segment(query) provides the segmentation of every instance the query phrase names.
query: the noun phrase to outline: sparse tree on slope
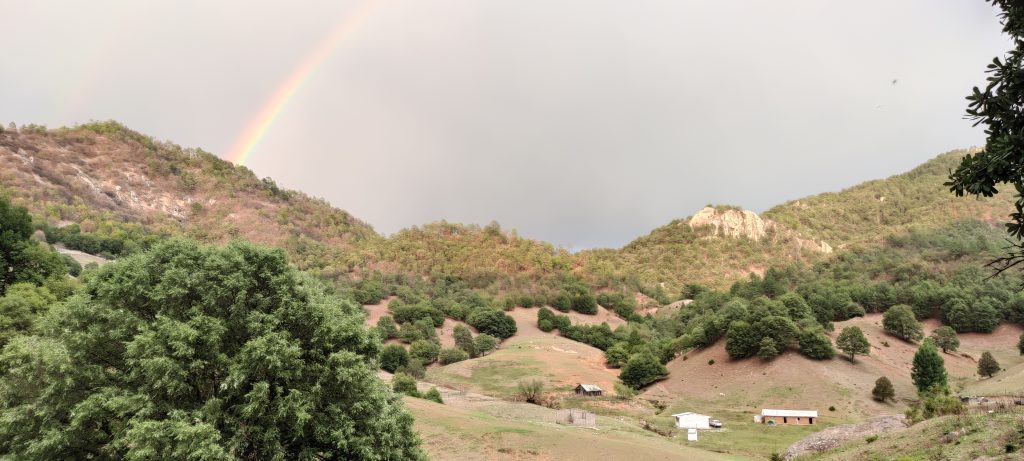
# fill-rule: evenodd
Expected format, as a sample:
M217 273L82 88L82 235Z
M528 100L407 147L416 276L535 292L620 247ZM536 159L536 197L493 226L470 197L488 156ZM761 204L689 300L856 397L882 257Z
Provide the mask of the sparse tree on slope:
M880 402L884 402L887 400L895 400L895 392L894 387L889 379L883 376L877 379L872 392L873 399Z
M1001 366L994 358L990 352L986 351L982 355L978 363L978 374L982 376L986 376L990 378L996 373L1001 370Z
M916 341L923 338L923 331L921 325L916 319L910 306L904 305L896 305L887 310L883 316L883 326L886 331L891 334L907 341Z
M912 372L912 380L919 392L924 392L934 387L939 388L947 388L947 375L942 357L938 353L933 342L929 339L924 341L915 354L913 359Z
M960 344L958 337L954 329L948 326L942 326L933 331L930 337L934 340L937 346L944 352L956 351Z
M838 348L846 353L850 356L851 361L855 359L856 354L866 355L870 353L870 344L859 327L855 326L851 326L843 329L837 338L836 344Z

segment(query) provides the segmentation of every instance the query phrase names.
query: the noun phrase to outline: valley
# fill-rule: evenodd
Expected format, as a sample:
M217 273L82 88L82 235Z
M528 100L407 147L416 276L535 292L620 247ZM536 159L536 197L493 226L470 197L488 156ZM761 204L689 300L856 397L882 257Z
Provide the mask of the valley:
M967 151L949 151L904 174L781 204L760 215L734 206L709 206L651 231L621 248L584 250L575 253L492 224L428 223L383 237L357 218L323 200L285 189L203 151L154 140L115 122L96 122L72 128L0 133L0 191L13 205L27 208L35 237L76 261L83 274L70 283L86 283L172 241L211 245L248 242L280 249L291 268L320 283L333 298L363 306L365 317L345 315L402 358L395 375L415 376L421 395L436 386L444 405L406 394L401 399L430 459L530 460L621 459L763 460L823 428L903 413L921 401L911 371L923 340L945 324L955 328L960 347L941 354L951 393L966 396L1021 395L1024 365L1017 343L1024 333L1024 303L1019 272L988 279L984 264L1001 253L1002 217L1013 205L1007 196L977 200L952 197L941 183ZM928 419L898 433L880 435L878 442L845 445L810 459L858 459L875 448L897 449L901 438L933 433L938 420ZM814 426L768 426L752 420L764 408L816 410L820 416ZM720 419L725 427L701 432L699 441L687 442L685 429L675 428L672 415L690 410ZM903 340L883 326L885 313L898 304L912 311L922 336ZM555 413L572 407L597 415L596 429L555 423ZM850 361L840 346L840 333L854 326L862 332L869 346ZM883 375L891 381L896 398L883 402L872 399L872 388ZM978 362L989 351L1001 367L992 377L978 378ZM587 398L572 393L578 383L600 386L605 395ZM32 327L11 326L10 337L40 333ZM540 396L527 399L522 386L536 381ZM392 382L392 373L379 372L385 384ZM378 354L366 359L378 367Z

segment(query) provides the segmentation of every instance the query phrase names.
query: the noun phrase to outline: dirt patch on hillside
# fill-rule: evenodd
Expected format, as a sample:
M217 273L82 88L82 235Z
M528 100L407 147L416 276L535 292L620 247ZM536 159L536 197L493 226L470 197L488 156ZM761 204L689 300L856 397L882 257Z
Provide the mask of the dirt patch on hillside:
M726 354L723 339L708 348L694 350L668 363L670 377L646 390L645 394L658 399L683 398L725 402L755 412L760 408L771 407L818 410L824 418L835 418L840 421L860 417L871 417L900 411L909 400L917 397L910 375L913 356L920 344L906 342L885 333L881 326L881 314L871 314L866 317L837 322L835 331L829 334L833 341L844 327L855 325L860 327L871 344L870 356L858 356L852 362L842 354L831 360L818 361L807 359L794 348L768 363L756 357L734 361ZM992 334L960 334L961 346L959 352L942 354L951 382L965 382L965 393L979 393L982 388L991 393L1008 394L1013 390L1011 380L1024 375L1024 363L1017 353L1015 345L1023 328L1017 325L1003 324ZM978 378L976 374L976 359L984 350L991 350L1006 370L991 380ZM889 377L896 389L897 403L878 403L870 398L874 382L881 376ZM928 333L939 326L937 321L925 321L924 330ZM831 406L836 407L837 412L826 411Z
M783 459L788 461L800 456L822 452L836 447L845 442L884 433L902 430L908 427L905 418L901 415L887 415L870 419L862 423L831 427L816 433L790 446L784 454Z

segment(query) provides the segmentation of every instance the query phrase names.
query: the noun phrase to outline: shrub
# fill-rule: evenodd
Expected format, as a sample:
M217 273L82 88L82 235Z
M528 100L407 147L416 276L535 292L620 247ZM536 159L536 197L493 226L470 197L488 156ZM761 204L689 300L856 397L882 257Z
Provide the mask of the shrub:
M616 396L622 399L631 399L637 395L637 390L625 385L621 383L616 382L614 385L614 389Z
M715 361L714 359L709 359L707 363L710 367L710 365L714 365Z
M393 376L392 383L392 387L394 392L415 397L419 397L420 395L417 389L416 379L409 375L402 373L398 373Z
M424 365L417 359L410 358L410 359L406 365L400 367L396 370L396 374L407 374L418 379L424 379L426 371Z
M529 403L538 403L543 395L543 381L536 379L526 381L519 381L517 385L517 395L520 399Z
M640 353L632 356L629 360L622 368L619 377L626 385L638 389L665 377L668 375L668 371L662 363L652 355L645 353Z
M872 391L872 398L879 402L884 402L888 400L895 400L895 393L894 386L888 378L883 376L877 379L874 387Z
M872 435L865 438L866 443L870 444L878 440L879 436L877 435Z
M422 398L441 404L445 404L440 393L435 386L430 389L430 390L423 394Z
M431 341L423 340L419 340L412 343L409 351L410 357L417 359L421 364L430 364L437 360L440 349L439 344Z
M467 322L478 330L479 332L488 334L497 338L506 339L513 336L516 332L517 328L514 319L503 312L499 310L489 309L481 309L473 312L467 317Z
M766 360L770 360L778 356L781 352L777 346L775 340L769 337L763 337L758 350L758 356Z
M831 412L837 411L835 410L837 409L833 406L829 406L828 410Z
M1019 339L1018 344L1018 350L1021 355L1024 355L1024 333L1022 333Z
M962 403L958 397L951 395L947 387L943 385L941 386L934 386L919 393L919 400L906 410L905 416L913 422L916 422L933 417L951 414L958 414L962 412L964 408Z
M916 319L910 306L906 305L896 305L887 310L883 316L883 327L885 331L895 336L908 341L916 341L923 338L923 331L921 325Z
M477 357L477 352L474 343L472 335L469 329L461 324L457 324L454 328L453 333L455 344L456 346L467 353L471 357Z
M478 335L474 339L474 348L478 356L483 356L497 348L498 340L489 334L483 333Z
M831 341L828 336L819 330L810 330L802 333L799 338L800 352L807 357L816 360L825 360L833 358L835 354Z
M466 360L470 358L469 354L464 351L464 350L456 348L447 348L441 350L438 357L439 362L443 365L446 365Z
M391 316L385 315L379 318L376 325L382 336L382 340L393 339L398 336L398 328Z
M551 320L546 319L538 321L538 327L541 331L546 332L550 332L554 330L554 325Z
M380 354L380 365L382 369L391 373L395 373L399 368L407 365L409 361L409 355L405 348L399 345L392 344L384 347Z

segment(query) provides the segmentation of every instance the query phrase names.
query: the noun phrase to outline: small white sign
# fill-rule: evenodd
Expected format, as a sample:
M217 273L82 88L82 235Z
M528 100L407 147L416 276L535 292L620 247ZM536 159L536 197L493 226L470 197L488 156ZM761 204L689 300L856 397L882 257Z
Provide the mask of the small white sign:
M687 435L688 441L697 441L698 439L698 433L697 429L691 428L689 429L688 430Z

